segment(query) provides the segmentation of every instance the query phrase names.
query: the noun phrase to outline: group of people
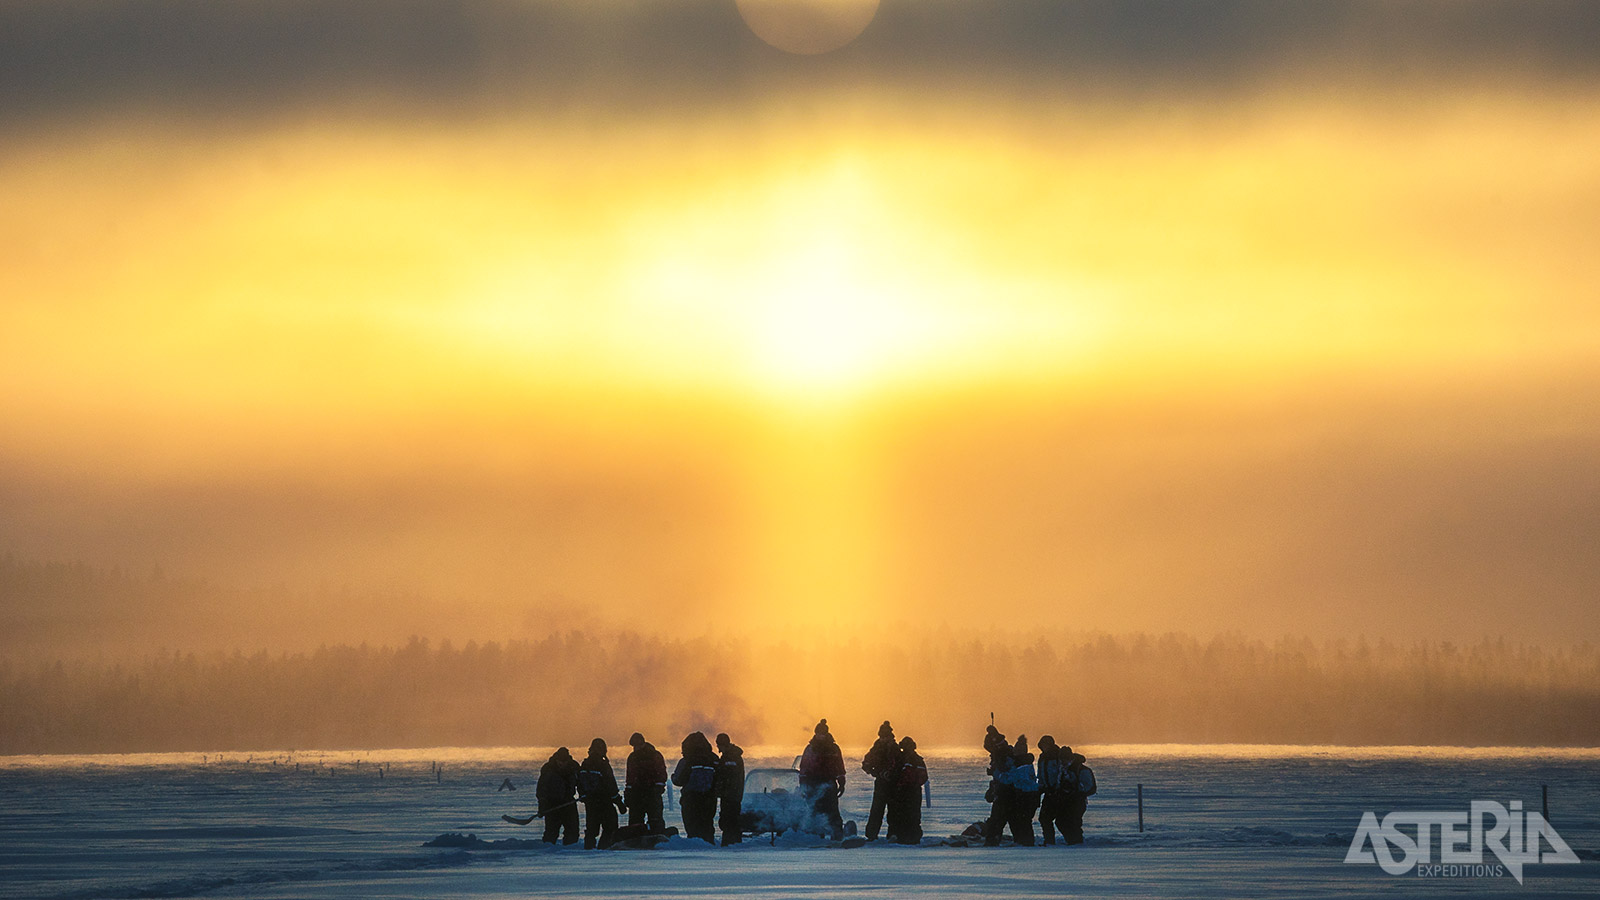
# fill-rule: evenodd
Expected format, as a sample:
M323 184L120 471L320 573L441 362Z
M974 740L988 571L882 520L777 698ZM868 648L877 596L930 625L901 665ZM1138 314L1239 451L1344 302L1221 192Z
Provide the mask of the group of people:
M873 796L865 840L876 841L888 813L887 839L904 843L919 843L921 839L921 796L928 779L925 761L916 751L916 743L910 736L896 742L891 724L886 720L880 727L878 738L863 760L862 767L873 779ZM842 839L844 830L838 802L847 780L841 751L831 734L826 718L818 722L798 764L800 787L812 810L834 840Z
M991 724L985 736L984 749L989 753L991 782L985 799L991 803L991 814L982 828L986 845L997 846L1008 827L1016 844L1035 846L1033 818L1038 813L1045 845L1054 845L1058 828L1066 844L1081 844L1083 840L1083 819L1088 800L1097 790L1093 771L1085 765L1086 758L1069 747L1059 747L1051 735L1040 737L1036 768L1034 755L1030 752L1026 735L1020 735L1013 744Z
M682 739L680 759L669 777L664 756L639 733L633 734L620 790L603 739L595 738L581 763L563 746L541 768L536 791L545 842L573 844L578 841L578 806L585 810L584 847L607 849L623 835L618 814L628 814L627 832L643 835L666 834L663 799L668 782L678 788L685 835L715 844L720 826L722 846L741 842L745 769L742 749L721 732L713 744L699 730ZM1043 830L1043 844L1054 844L1058 828L1067 844L1083 842L1082 821L1088 798L1096 792L1094 777L1083 756L1045 736L1040 739L1037 765L1024 734L1012 744L991 724L983 744L990 757L989 818L982 828L986 845L998 845L1007 827L1018 844L1035 845L1033 819L1037 813ZM921 803L928 777L926 764L911 736L896 739L891 722L884 721L861 766L873 780L871 805L864 837L875 842L882 830L889 841L916 845L922 840ZM839 804L847 779L842 753L823 718L798 761L799 786L815 821L836 841L845 835Z
M574 844L578 839L578 805L584 807L584 846L589 849L609 847L620 838L619 813L628 814L628 830L642 834L665 834L663 798L669 778L663 755L638 732L630 737L623 786L619 788L604 739L592 740L587 757L580 763L572 758L566 747L558 748L541 769L536 790L540 816L545 819L544 842ZM669 780L679 788L686 835L715 843L716 809L722 807L721 827L724 846L741 840L740 808L743 796L744 768L742 751L725 733L717 735L715 751L701 731L684 738L679 761Z

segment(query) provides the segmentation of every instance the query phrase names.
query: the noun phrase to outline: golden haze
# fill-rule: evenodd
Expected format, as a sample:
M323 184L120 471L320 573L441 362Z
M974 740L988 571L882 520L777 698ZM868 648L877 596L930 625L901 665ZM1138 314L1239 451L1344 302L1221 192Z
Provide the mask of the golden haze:
M822 621L836 634L929 610L950 621L988 621L995 596L1054 603L1086 626L1339 630L1340 616L1279 602L1315 576L1275 535L1310 544L1350 524L1329 510L1378 498L1312 497L1323 519L1260 500L1247 481L1194 495L1211 475L1307 457L1331 439L1414 460L1479 444L1474 427L1503 437L1526 420L1584 431L1585 407L1549 417L1527 403L1593 383L1600 310L1593 302L1600 125L1592 96L1528 98L1509 92L1352 105L1260 102L1221 110L1056 106L1049 114L922 106L904 96L840 97L798 113L653 122L289 123L225 132L88 122L14 141L0 158L0 296L0 454L9 470L151 518L147 534L107 546L65 520L6 535L23 552L173 561L187 570L261 580L390 580L513 620L511 610L559 601L670 627L771 631ZM1425 560L1442 596L1476 579ZM1373 598L1396 588L1357 579L1329 590ZM1061 520L1086 507L1110 510L1097 528ZM202 515L183 503L211 486L222 499Z

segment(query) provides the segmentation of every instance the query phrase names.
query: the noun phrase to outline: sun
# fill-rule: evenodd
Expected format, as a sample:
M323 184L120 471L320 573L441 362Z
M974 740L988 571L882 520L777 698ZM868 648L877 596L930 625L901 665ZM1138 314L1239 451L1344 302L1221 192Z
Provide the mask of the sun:
M1008 296L1002 280L943 250L945 244L881 197L870 179L847 164L823 171L805 173L726 203L709 201L696 210L679 210L647 226L639 242L647 247L628 267L635 277L624 293L637 308L631 319L661 323L654 331L661 346L695 347L681 356L720 361L724 379L791 402L828 404L899 384L955 374L1015 339L1002 297Z
M895 267L858 233L842 228L803 232L778 245L751 271L748 286L738 291L748 301L740 311L749 367L762 382L792 394L835 395L859 386L881 383L931 357L960 339L960 322L936 302L938 287Z
M894 395L922 394L993 379L1034 380L1089 359L1106 327L1092 312L1105 307L1090 286L1054 273L1030 273L993 262L983 234L930 219L884 183L881 168L850 157L733 179L718 190L674 191L631 209L611 231L570 244L564 254L527 259L515 253L463 284L455 303L420 306L408 320L431 340L450 338L472 353L475 366L502 364L524 381L559 385L602 384L617 389L748 400L775 411L832 414Z
M878 8L878 0L737 0L738 10L752 32L770 45L790 53L808 55L825 53L847 45L858 37L872 21Z

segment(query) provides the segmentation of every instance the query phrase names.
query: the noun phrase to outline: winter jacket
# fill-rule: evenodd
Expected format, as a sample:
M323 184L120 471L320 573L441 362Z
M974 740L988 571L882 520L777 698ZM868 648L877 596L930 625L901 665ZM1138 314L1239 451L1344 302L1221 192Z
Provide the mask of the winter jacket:
M626 765L625 783L628 788L664 787L668 779L665 761L661 753L650 742L644 742L641 746L630 753Z
M714 790L720 761L703 733L697 732L684 739L681 748L682 755L671 778L672 782L686 793L709 794Z
M984 749L990 756L989 774L998 780L1007 771L1011 768L1012 746L993 725L989 726L984 739Z
M591 755L585 758L577 772L577 788L579 799L586 802L608 801L617 798L620 794L613 770L608 758L604 756L596 757Z
M1048 792L1058 792L1065 789L1067 785L1068 777L1061 755L1060 748L1049 750L1041 750L1038 756L1037 769L1038 780L1041 790Z
M845 778L845 769L840 749L829 733L815 735L803 752L799 768L800 783L810 785L819 785L838 781Z
M1075 761L1069 768L1066 776L1069 791L1084 797L1093 796L1098 790L1092 770L1079 761Z
M578 763L564 749L557 751L541 769L536 789L536 797L540 808L545 811L573 800L577 790Z
M729 743L720 757L716 779L716 789L719 797L731 800L742 798L744 789L745 769L741 748L735 744Z
M902 788L919 788L928 782L928 776L924 759L914 750L901 750L897 747L898 762L895 778L896 786Z
M892 737L880 737L871 747L863 760L862 769L875 778L894 775L898 767L900 751L898 744Z
M997 782L1008 783L1007 778L1008 774L1015 764L1013 757L1008 754L996 754L991 757L990 773Z
M1020 792L1037 792L1040 787L1035 775L1034 758L1030 752L1011 758L1011 767L998 777L1001 782Z

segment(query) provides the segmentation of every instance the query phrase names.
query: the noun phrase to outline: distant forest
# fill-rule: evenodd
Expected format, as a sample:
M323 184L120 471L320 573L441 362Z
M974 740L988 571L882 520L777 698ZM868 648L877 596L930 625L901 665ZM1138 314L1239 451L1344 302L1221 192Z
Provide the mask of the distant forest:
M969 633L954 629L876 629L894 639L685 637L627 633L558 609L476 612L443 598L356 594L344 589L247 591L155 572L140 575L74 563L26 562L0 555L0 753L228 750L580 744L597 735L620 741L639 729L673 747L689 729L726 729L744 743L798 744L824 715L845 744L867 744L885 717L927 746L976 745L992 711L1008 733L1053 734L1067 742L1221 742L1600 746L1600 650L1590 644L1553 648L1499 640L1462 645L1439 642L1265 640L1236 636Z
M136 663L81 661L0 663L0 753L411 747L446 745L580 745L596 734L617 741L640 729L672 749L684 732L699 728L728 730L744 742L800 743L817 716L827 716L845 744L868 743L877 722L888 717L927 746L977 745L992 710L1009 732L1052 733L1067 742L1218 742L1600 746L1600 655L1592 645L1554 651L1506 642L1416 644L1135 635L1040 639L1036 641L973 640L942 632L895 644L845 642L815 646L572 632L537 639L455 645L416 639L398 647L332 646L306 653L153 654Z

